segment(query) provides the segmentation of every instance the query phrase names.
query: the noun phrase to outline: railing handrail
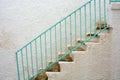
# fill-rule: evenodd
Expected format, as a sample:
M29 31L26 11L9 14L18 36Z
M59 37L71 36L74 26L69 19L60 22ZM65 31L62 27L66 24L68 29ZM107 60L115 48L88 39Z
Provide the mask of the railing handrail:
M109 0L109 3L116 2L120 2L120 0Z
M40 35L39 35L34 38L29 42L22 47L18 50L16 51L16 55L17 53L18 52L21 50L34 41L39 37L41 36L48 31L53 28L59 23L60 23L67 18L74 13L79 10L90 2L94 0L89 0L89 1L85 3L81 6L75 10L73 11L65 17L60 20L51 26L46 30L40 33Z

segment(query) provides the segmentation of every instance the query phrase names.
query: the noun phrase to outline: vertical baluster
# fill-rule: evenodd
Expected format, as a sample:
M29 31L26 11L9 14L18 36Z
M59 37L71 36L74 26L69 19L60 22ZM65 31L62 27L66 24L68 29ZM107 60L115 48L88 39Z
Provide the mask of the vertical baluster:
M46 65L47 67L47 60L48 62L47 57L47 49L46 42L47 44L46 39L46 32L45 34L45 55Z
M28 54L27 45L25 49L26 49L26 60L27 68L28 80L30 77L29 71L29 67L28 63L29 65L28 60Z
M18 60L19 62L18 57L18 51L16 54L16 62L17 70L18 80L20 80L20 74L19 68L19 64Z
M56 59L57 57L57 53L58 55L57 48L57 37L56 33L57 35L56 30L56 28L57 24L55 27L55 47Z
M99 25L101 31L101 0L99 0L99 21L100 19Z
M30 43L30 48L31 60L32 72L32 76L34 74L33 65L33 60L32 56L33 58L32 53L32 43Z
M86 16L86 4L84 7L84 18L85 22L84 20L85 24L85 41L86 39L87 29L86 24L87 26L86 21L87 19L86 18L87 14Z
M90 36L91 38L92 30L92 21L91 17L92 19L91 10L91 2L89 2L89 6L90 14Z
M95 29L94 28L94 33L96 33L96 0L94 0L94 27Z
M80 7L80 41L82 41L82 22L81 17L82 19L81 15L82 17L81 9Z
M38 56L37 47L36 38L35 41L35 47L36 59L36 70L38 74Z
M75 43L77 41L76 38L77 34L76 33L77 33L76 28L76 11L74 14L74 22L75 20L74 24L75 28L74 27L75 32Z
M70 17L70 44L72 48L72 27L71 18L71 14Z
M41 62L42 70L43 68L43 60L42 49L42 40L40 35L40 50Z
M106 0L104 0L104 27L106 27Z
M67 34L66 23L66 18L65 21L65 46L67 52Z
M109 4L111 4L111 0L109 0Z
M22 61L22 66L23 78L25 80L25 76L24 67L24 62L23 55L23 51L21 49L21 60L22 58L21 63Z
M52 39L51 32L51 28L50 31L50 56L52 62Z
M60 51L62 54L62 37L61 26L61 21L60 23Z

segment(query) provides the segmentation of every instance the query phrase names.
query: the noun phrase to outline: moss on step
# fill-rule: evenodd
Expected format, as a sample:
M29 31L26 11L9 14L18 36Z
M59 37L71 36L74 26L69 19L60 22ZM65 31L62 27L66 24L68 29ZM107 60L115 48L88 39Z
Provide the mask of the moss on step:
M106 28L103 26L107 26L107 23L104 23L104 21L100 22L97 22L96 25L97 26L96 29L97 30Z
M83 45L85 45L84 41L78 40L77 41L77 45L79 43L83 43Z
M87 47L85 44L81 46L74 51L86 51L86 47ZM68 46L69 51L70 50L74 48L78 45L79 45L79 43L77 44L72 46Z
M106 26L106 31L105 32L109 33L114 29L111 27L107 27ZM98 30L99 32L100 28L96 28L97 32ZM103 28L100 29L104 29L105 27Z
M48 80L48 76L47 76L45 71L37 75L38 76L32 79L33 80Z
M81 48L77 48L76 51L87 51L85 49Z
M63 61L72 62L73 61L72 56L71 54L67 54L69 55L65 55L67 56L62 59L59 61ZM58 58L62 57L62 56L66 54L62 54L62 53L58 55Z
M92 36L96 35L96 37L98 37L98 33L97 35L95 34L87 34L87 38L88 36Z
M53 65L48 68L48 69L46 69L47 72L60 72L60 64L57 62L57 63L54 63L54 62L49 62L49 65L53 64ZM54 64L53 63L54 63Z

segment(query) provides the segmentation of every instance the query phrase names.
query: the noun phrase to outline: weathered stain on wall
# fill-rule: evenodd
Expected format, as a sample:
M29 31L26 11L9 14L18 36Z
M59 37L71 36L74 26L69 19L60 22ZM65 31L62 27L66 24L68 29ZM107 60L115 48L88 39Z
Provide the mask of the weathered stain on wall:
M16 47L15 46L13 39L14 37L13 38L13 34L14 33L10 32L1 31L0 34L0 49L3 49L8 50Z

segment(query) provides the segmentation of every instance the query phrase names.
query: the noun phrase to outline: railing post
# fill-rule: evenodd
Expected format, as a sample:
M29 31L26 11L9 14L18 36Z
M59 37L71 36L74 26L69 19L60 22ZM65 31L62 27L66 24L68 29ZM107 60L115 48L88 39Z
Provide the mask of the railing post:
M38 56L37 47L36 38L35 41L35 47L36 59L36 70L38 74Z
M57 35L56 28L56 24L55 26L55 49L56 59L57 57L57 53L58 55L57 48L57 37L56 33Z
M46 39L46 31L44 35L45 35L45 41L44 39L45 43L45 55L46 65L46 67L48 63L46 62L48 61L47 58L47 48L46 44L47 46L46 42L47 44Z
M81 7L80 10L80 39L82 42L82 22L81 17L82 19Z
M18 53L16 52L15 56L16 54L16 64L17 72L18 80L20 80L20 74L18 61Z
M65 46L67 52L67 34L66 23L66 18L65 21Z
M34 75L33 63L33 59L32 52L32 43L30 43L30 48L31 60L32 71L32 75Z
M72 24L71 19L71 15L69 16L70 18L70 44L72 48Z
M61 22L59 23L60 25L60 51L62 54L62 32L61 29L62 31L61 26Z
M43 68L43 60L42 49L42 40L40 35L40 50L41 62L42 70Z
M23 78L25 80L25 76L24 67L24 62L23 55L23 51L21 49L21 55L20 53L21 57L22 60L20 61L22 62L22 66Z
M100 31L101 30L101 0L99 0L99 20L100 22L98 22L99 25L98 26L100 27Z
M76 38L77 34L76 33L76 12L74 12L74 21L75 19L74 23L75 29L74 27L75 33L75 43L77 41Z
M95 27L94 31L95 29L94 33L96 33L96 0L94 0L94 21L95 19L94 24L94 29Z
M104 28L106 24L106 0L104 0Z
M27 72L28 76L29 79L30 76L29 71L28 60L28 56L27 45L26 47L26 58L27 70L28 74Z
M51 30L53 29L50 29L50 56L52 62L52 41Z
M87 29L86 24L87 26L86 21L87 19L86 18L87 14L86 16L86 5L84 5L84 18L85 22L84 20L85 24L84 22L85 26L85 39L86 41L86 37Z
M92 20L91 9L91 2L89 2L89 6L90 16L90 37L91 39L92 29Z

